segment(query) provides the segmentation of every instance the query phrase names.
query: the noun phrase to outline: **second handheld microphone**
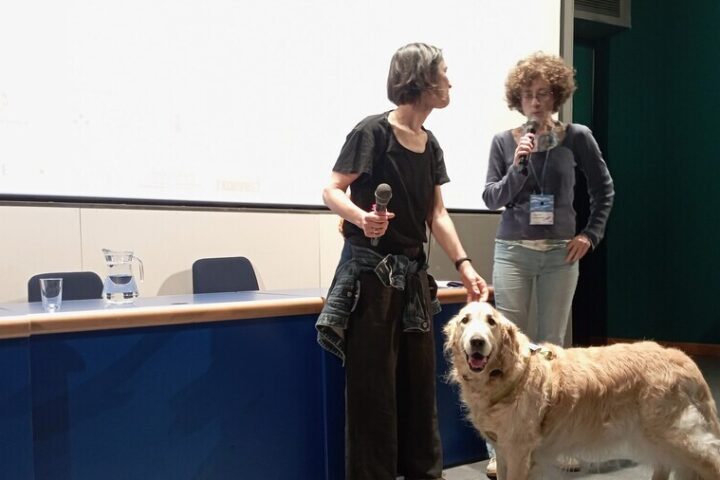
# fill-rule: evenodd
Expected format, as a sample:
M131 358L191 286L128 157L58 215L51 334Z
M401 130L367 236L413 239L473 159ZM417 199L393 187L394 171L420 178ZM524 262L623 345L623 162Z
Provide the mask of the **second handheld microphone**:
M528 119L528 121L524 124L523 129L523 135L530 133L535 134L539 126L538 122L534 119ZM528 155L522 155L519 159L519 165L525 169L527 168L528 160Z

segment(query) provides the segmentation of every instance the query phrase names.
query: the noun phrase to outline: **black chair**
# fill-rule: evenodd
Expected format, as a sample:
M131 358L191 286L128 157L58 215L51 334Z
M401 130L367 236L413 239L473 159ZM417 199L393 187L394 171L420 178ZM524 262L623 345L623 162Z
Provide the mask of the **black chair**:
M103 282L99 275L91 271L82 271L80 272L59 272L38 274L31 277L28 282L28 302L41 302L40 283L41 278L63 278L62 300L69 300L101 299L103 290Z
M193 293L197 294L204 293L233 292L238 291L259 290L259 285L252 264L246 257L220 257L218 258L205 258L196 260L192 265Z

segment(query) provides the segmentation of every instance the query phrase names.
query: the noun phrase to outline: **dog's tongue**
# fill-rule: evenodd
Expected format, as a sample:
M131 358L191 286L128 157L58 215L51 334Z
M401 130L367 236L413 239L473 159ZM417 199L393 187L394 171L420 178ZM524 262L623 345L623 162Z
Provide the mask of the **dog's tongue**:
M482 355L475 353L477 354L473 354L470 358L470 366L474 369L481 369L485 367L488 361L488 358Z

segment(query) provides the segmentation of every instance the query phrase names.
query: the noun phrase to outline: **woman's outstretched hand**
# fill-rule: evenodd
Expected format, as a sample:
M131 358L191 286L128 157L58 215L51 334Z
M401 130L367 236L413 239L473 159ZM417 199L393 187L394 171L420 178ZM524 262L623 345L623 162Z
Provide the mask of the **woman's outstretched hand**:
M476 301L485 301L488 299L489 291L485 280L475 271L470 262L463 262L459 268L463 284L467 292L467 302Z

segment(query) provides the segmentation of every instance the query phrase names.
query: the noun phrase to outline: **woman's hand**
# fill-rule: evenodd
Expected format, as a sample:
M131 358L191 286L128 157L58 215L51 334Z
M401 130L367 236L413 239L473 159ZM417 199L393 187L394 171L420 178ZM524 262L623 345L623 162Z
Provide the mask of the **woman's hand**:
M470 262L466 261L461 264L459 269L462 281L467 293L467 302L476 301L487 301L489 292L487 285L484 279L475 271Z
M568 253L566 259L566 263L572 263L578 261L585 256L592 246L591 242L587 236L583 234L579 234L570 241L567 246Z
M363 231L366 237L371 238L377 238L383 236L387 230L390 221L396 215L393 213L388 211L384 212L379 212L371 211L365 213L362 217L360 226L358 225Z
M535 134L531 133L527 133L521 137L515 150L513 163L516 167L520 167L520 157L528 158L532 152L534 148Z

